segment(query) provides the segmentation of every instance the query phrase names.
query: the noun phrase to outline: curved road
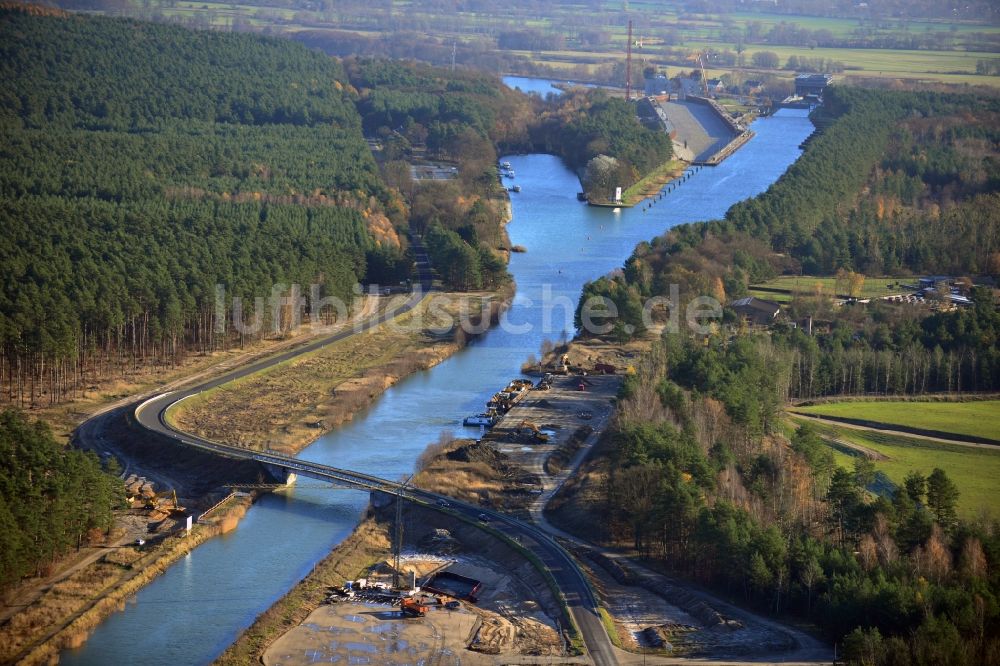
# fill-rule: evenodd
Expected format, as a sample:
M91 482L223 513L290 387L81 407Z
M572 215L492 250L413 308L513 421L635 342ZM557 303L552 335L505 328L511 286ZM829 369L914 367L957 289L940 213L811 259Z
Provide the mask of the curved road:
M613 646L599 615L595 596L587 580L570 555L548 534L538 527L499 513L415 488L403 488L401 484L377 477L341 469L270 452L262 452L234 447L190 435L171 426L166 418L166 412L180 401L234 380L266 369L280 363L377 326L416 307L430 287L430 273L426 255L420 251L416 257L421 286L402 305L353 327L313 342L305 346L247 366L195 386L158 395L143 402L134 410L135 418L142 427L173 439L185 445L230 458L254 461L298 475L349 485L353 487L401 495L406 499L460 515L470 521L477 521L481 515L489 516L489 527L503 534L534 554L550 572L563 596L593 662L601 666L617 664Z

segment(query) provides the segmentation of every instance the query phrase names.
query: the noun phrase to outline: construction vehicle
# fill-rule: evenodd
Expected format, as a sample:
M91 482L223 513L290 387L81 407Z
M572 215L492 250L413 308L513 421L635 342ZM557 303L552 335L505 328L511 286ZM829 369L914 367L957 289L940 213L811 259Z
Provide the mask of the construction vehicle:
M163 514L163 517L170 516L181 516L185 514L185 507L180 506L177 497L175 490L171 489L156 493L151 497L147 498L145 502L145 508L158 514Z
M400 602L401 611L404 617L417 618L424 617L429 610L429 606L412 598L404 597Z
M537 443L547 443L549 439L549 435L543 432L532 422L525 420L524 419L514 431L515 436L519 439Z

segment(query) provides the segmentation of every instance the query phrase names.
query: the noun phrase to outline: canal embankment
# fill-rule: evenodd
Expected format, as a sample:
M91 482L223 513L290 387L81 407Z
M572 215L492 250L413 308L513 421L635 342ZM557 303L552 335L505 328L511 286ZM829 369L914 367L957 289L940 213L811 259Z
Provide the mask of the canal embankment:
M210 440L245 448L268 449L287 454L297 453L318 438L345 423L403 378L435 366L465 346L471 339L495 325L513 297L514 285L507 285L496 292L431 292L414 310L376 328L358 334L266 370L204 392L180 403L167 413L172 426Z
M211 518L193 525L190 531L182 527L146 540L121 544L111 549L98 561L90 564L49 589L31 606L12 618L3 629L0 650L4 663L15 663L25 666L56 663L61 650L78 647L86 641L91 631L109 616L123 610L139 589L148 584L202 543L233 530L250 507L253 496L240 493L212 512Z

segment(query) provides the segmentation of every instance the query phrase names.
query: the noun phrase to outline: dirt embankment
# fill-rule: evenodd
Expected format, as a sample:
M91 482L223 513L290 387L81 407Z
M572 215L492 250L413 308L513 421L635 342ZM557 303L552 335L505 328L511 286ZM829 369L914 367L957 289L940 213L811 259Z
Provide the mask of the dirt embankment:
M533 491L541 485L538 476L512 461L510 457L487 443L463 439L440 442L430 447L418 462L419 471L414 478L414 485L439 494L447 495L466 502L502 510L514 514L525 512L534 496Z
M470 294L432 293L413 311L375 329L353 336L281 365L207 392L186 401L170 414L171 420L181 429L206 438L236 446L294 453L352 417L400 379L437 364L464 346L477 330L483 330L497 321L500 313L509 304L513 291L512 285L498 294L483 292Z
M235 367L251 363L264 357L298 347L330 333L329 327L315 329L308 323L296 330L248 342L243 348L236 347L204 353L190 353L179 358L170 366L143 366L125 370L124 375L82 388L71 400L30 410L32 416L49 423L56 434L70 439L80 424L95 416L163 392L221 375ZM341 325L335 326L333 330L353 323L356 319L369 317L385 308L381 298L365 296L361 299L353 318Z

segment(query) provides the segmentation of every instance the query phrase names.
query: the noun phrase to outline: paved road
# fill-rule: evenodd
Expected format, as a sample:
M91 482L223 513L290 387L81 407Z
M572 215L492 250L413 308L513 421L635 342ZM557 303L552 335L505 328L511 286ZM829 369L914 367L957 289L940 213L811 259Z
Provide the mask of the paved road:
M426 256L418 252L417 263L422 289L413 293L403 304L352 329L344 330L301 347L233 371L196 386L157 395L140 404L134 411L137 422L146 429L177 440L186 445L226 457L253 461L302 476L395 494L400 493L407 499L460 515L471 521L478 521L481 515L488 517L489 527L519 543L537 557L552 575L565 600L573 619L579 630L593 663L602 666L617 664L613 646L597 611L597 602L587 580L570 555L550 536L538 527L502 514L414 488L402 488L400 484L388 480L278 454L233 447L203 439L175 429L166 420L166 410L182 400L231 381L260 371L373 327L413 309L430 288L430 274ZM447 502L447 507L439 506L440 501Z

